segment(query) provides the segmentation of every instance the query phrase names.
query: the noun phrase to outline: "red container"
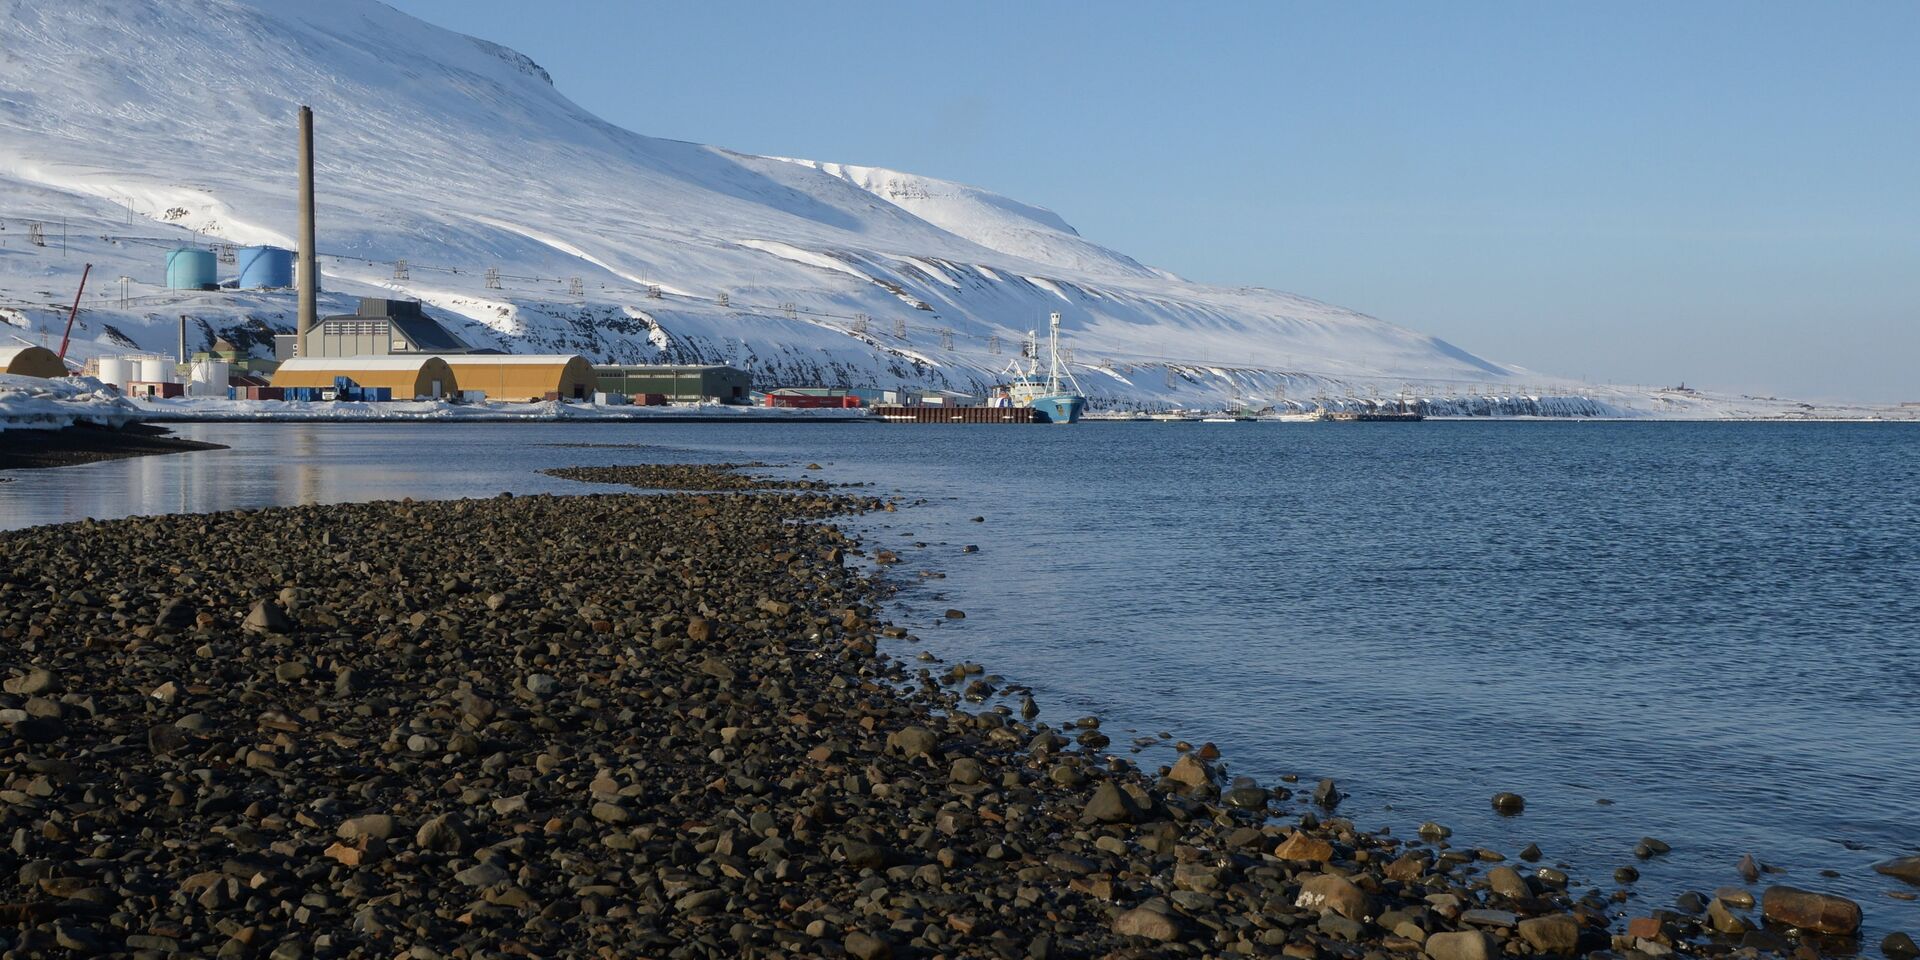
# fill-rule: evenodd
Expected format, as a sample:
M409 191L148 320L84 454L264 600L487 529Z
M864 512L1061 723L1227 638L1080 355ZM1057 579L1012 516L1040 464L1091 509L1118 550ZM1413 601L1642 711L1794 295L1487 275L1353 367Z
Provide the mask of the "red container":
M770 407L791 408L826 408L849 409L862 407L862 402L858 396L847 394L828 395L816 394L798 394L773 392L766 395L766 405Z

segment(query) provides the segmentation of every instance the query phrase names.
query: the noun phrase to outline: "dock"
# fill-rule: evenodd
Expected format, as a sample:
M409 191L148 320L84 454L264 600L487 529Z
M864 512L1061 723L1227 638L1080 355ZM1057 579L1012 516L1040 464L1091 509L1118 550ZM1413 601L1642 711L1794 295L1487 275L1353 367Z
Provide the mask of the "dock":
M1004 407L970 406L947 407L935 406L874 406L870 415L884 422L893 423L1028 424L1044 422L1036 418L1036 411L1030 407Z
M1414 411L1334 411L1327 414L1326 419L1337 422L1418 422L1424 420L1424 415Z

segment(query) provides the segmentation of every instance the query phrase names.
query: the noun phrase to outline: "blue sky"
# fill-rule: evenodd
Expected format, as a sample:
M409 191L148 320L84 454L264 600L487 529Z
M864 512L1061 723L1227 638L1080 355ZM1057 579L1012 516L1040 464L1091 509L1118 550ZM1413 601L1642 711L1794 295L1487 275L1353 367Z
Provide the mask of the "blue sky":
M1199 281L1270 286L1350 307L1441 336L1496 360L1599 381L1660 384L1679 382L1804 397L1920 401L1920 3L1167 3L1101 2L640 4L626 0L389 0L416 17L517 48L547 67L561 91L606 119L642 133L775 154L890 167L977 184L1057 211L1089 238Z

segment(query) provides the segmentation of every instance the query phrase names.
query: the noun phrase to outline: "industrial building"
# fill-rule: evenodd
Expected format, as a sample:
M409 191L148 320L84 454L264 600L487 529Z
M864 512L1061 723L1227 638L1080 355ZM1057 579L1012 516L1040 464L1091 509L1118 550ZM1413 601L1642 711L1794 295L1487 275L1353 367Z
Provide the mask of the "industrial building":
M479 392L493 400L586 399L595 388L595 368L584 357L576 355L469 354L448 354L440 358L451 368L458 381L462 392Z
M306 387L325 388L334 386L337 377L347 377L360 387L390 389L394 399L445 398L457 396L461 386L454 372L445 360L436 356L391 355L385 356L297 357L280 364L271 385L280 389Z
M403 354L465 354L472 350L468 345L424 313L420 302L377 298L361 298L357 314L330 316L307 329L298 355L305 358L379 356Z
M710 401L738 404L750 404L751 376L746 371L726 365L598 365L593 368L597 392L638 397L649 394L664 395L669 401L688 403Z
M862 398L849 389L824 387L788 387L766 391L764 404L769 407L854 409L863 406Z
M43 347L29 346L0 347L0 373L45 378L68 377L69 373L64 363L56 353Z

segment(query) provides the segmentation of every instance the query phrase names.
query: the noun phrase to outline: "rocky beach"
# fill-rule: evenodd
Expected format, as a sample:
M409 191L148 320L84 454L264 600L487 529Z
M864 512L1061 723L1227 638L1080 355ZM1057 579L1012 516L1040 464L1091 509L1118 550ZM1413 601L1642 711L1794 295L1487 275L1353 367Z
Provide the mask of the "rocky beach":
M1756 864L1752 883L1629 908L1620 883L1598 887L1541 860L1538 851L1455 847L1439 822L1407 837L1360 828L1340 817L1340 786L1236 779L1210 744L1189 748L1166 768L1142 769L1120 757L1095 716L1042 723L1037 705L996 688L984 664L916 660L911 636L882 617L890 552L867 549L834 519L896 505L810 481L760 481L724 465L607 467L553 472L576 480L685 491L312 506L73 523L0 534L0 840L0 956L439 957L1390 957L1815 955L1859 950L1860 907L1845 899L1773 884ZM1913 957L1912 942L1895 933L1878 946L1888 957Z

